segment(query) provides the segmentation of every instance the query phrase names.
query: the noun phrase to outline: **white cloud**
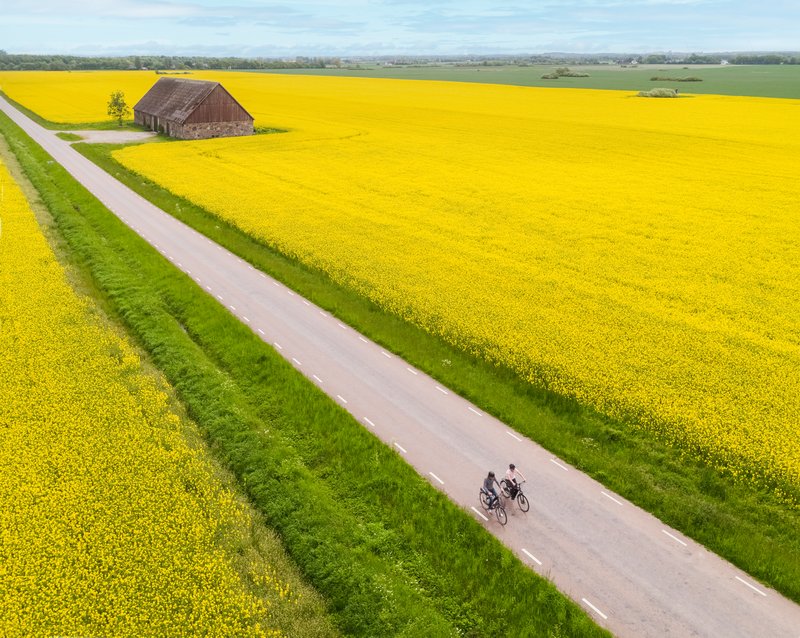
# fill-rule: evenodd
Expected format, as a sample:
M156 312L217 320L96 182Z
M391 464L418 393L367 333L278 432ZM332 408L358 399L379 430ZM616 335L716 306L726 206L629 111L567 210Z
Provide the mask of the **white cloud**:
M255 0L37 0L33 2L17 2L0 10L0 46L10 51L37 52L103 51L111 47L119 53L144 52L127 43L150 41L166 52L202 53L212 46L217 53L245 55L244 51L266 51L259 43L270 42L271 55L336 53L515 52L574 51L731 50L753 48L781 50L796 48L800 31L800 2L785 0L762 2L735 0L556 0L535 3L522 0L296 0L265 3Z

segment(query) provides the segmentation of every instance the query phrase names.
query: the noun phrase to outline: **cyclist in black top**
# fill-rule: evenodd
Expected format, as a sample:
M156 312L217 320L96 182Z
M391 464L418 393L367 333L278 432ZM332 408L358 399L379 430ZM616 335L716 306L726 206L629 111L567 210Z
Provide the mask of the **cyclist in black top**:
M488 504L488 509L490 510L494 508L498 500L498 494L494 486L501 488L495 477L495 473L493 471L489 471L488 475L483 482L483 488L491 497Z

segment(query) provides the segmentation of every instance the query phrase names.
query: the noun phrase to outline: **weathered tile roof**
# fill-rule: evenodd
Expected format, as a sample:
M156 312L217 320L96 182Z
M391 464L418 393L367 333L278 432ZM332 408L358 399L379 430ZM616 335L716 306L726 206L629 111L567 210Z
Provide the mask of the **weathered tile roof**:
M192 113L215 88L220 85L219 82L167 77L161 77L156 83L134 106L134 110L157 116L160 120L171 121L183 124Z

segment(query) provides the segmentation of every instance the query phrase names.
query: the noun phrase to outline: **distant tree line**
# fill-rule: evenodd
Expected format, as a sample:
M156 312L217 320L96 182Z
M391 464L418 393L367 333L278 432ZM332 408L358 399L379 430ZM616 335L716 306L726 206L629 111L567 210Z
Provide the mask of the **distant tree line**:
M273 69L296 68L320 68L341 66L340 58L316 57L297 57L290 59L247 58L227 57L163 56L130 56L118 57L12 54L0 50L0 70L51 70L55 71L110 70L183 70L226 69Z
M800 55L790 56L770 54L766 55L750 55L745 54L735 56L729 61L733 64L744 64L748 65L763 64L800 64Z
M212 69L275 69L340 67L347 64L365 62L409 66L448 64L468 66L539 65L584 65L635 62L646 64L719 64L724 60L731 64L800 64L800 54L680 54L608 54L604 55L588 54L496 55L394 56L356 57L343 60L337 57L251 58L229 57L174 56L170 55L92 56L10 54L0 49L0 70L52 70L56 71L105 70L152 70L185 71Z
M679 56L663 54L651 54L635 58L644 64L719 64L725 59L731 64L745 65L764 64L768 65L783 64L800 64L800 55L778 54L737 54L733 55L715 54L692 54L685 56Z
M346 63L378 63L394 66L424 66L445 64L464 67L517 65L515 66L551 65L556 66L573 65L624 64L633 62L645 64L719 64L724 60L731 64L800 64L800 53L791 52L770 54L725 52L710 54L661 53L643 54L621 53L589 54L571 54L567 53L543 54L447 55L414 56L410 55L393 56L357 57L345 58Z

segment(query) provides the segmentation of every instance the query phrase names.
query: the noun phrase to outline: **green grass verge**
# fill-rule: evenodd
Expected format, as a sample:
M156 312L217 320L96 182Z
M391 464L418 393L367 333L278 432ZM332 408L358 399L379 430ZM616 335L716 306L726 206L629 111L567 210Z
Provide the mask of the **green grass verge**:
M60 132L55 135L61 139L67 141L79 141L83 139L83 137L77 134L69 132Z
M387 67L366 64L362 69L290 69L255 71L265 73L368 77L399 79L432 80L503 84L556 88L584 88L638 91L650 87L652 75L679 74L699 77L701 81L688 84L678 81L664 85L689 93L735 95L786 98L800 98L800 65L739 65L717 66L694 65L687 69L682 65L641 65L635 68L624 68L613 65L569 66L570 70L579 73L587 73L589 77L562 77L556 80L543 79L542 75L553 72L558 65L504 66L456 66L452 65Z
M610 420L567 399L521 382L514 373L470 357L423 331L383 311L369 301L336 284L323 273L308 268L259 243L226 222L123 167L109 155L118 146L78 144L76 148L114 176L157 205L324 308L416 366L620 494L794 600L800 603L800 513L777 499L773 493L737 483L640 430Z
M0 130L52 216L77 268L84 270L105 302L171 382L190 415L204 431L212 449L235 475L310 582L326 597L340 630L353 636L606 636L577 606L526 567L473 519L420 477L410 466L359 424L106 209L4 115L0 114Z

